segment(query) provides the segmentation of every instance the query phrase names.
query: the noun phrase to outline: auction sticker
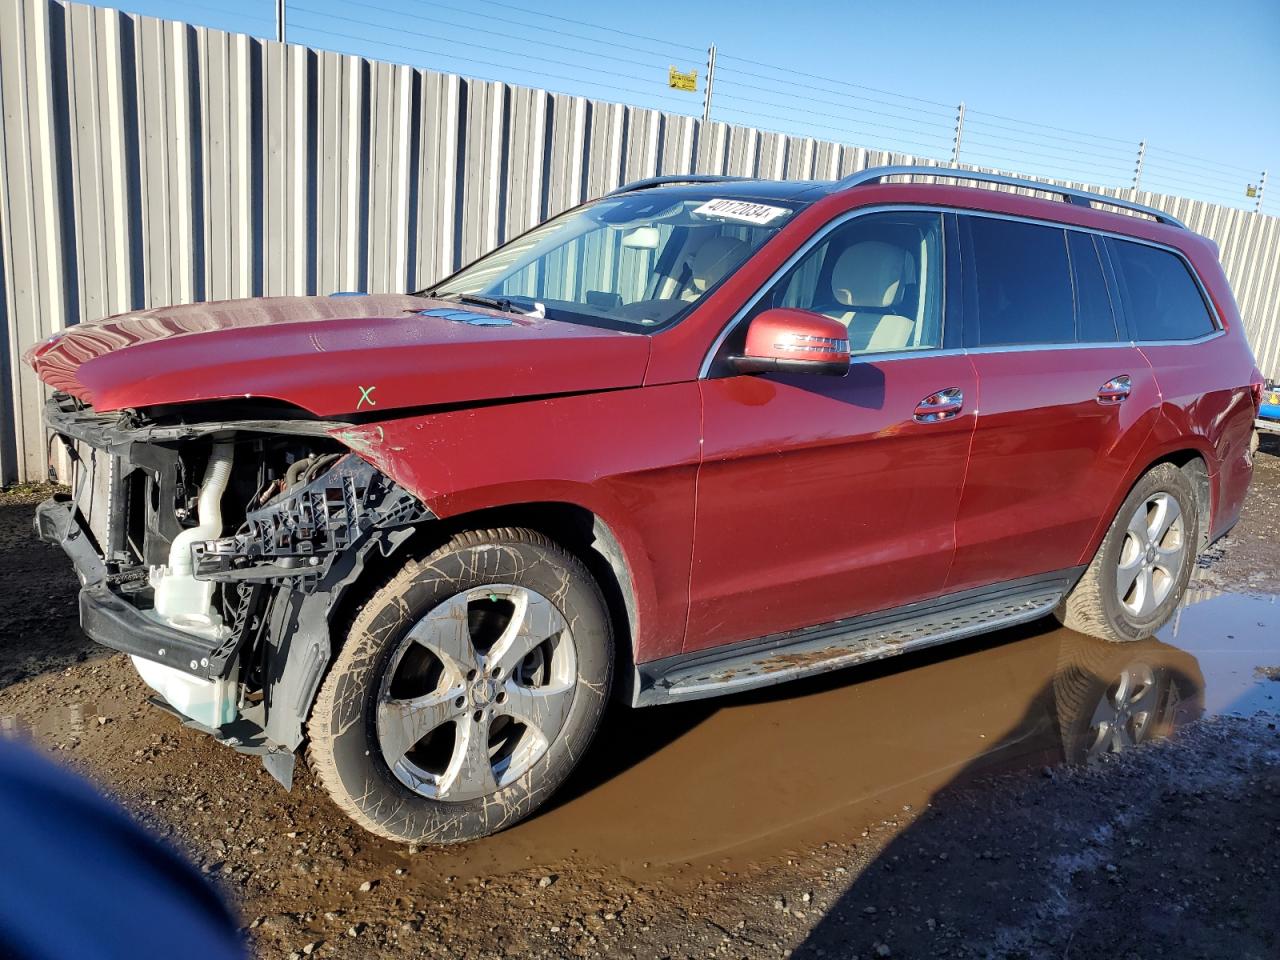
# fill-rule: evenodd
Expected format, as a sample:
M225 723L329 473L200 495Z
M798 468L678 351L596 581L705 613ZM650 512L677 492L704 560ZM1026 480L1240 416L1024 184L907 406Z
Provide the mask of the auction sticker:
M763 225L792 212L787 208L779 207L753 202L729 199L712 199L694 210L695 215L712 216Z

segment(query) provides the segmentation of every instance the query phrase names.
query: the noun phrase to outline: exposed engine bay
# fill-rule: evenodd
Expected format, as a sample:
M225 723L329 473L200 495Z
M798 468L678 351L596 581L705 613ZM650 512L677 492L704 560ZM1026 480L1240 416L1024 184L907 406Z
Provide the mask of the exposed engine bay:
M306 711L329 655L328 623L333 606L361 571L371 549L387 555L431 515L419 501L329 435L346 424L310 420L200 419L144 416L134 412L100 415L70 396L56 395L46 409L47 424L69 460L71 492L43 504L35 522L41 538L61 545L72 558L83 585L80 600L82 626L93 639L129 653L144 680L188 723L213 734L238 749L262 754L273 775L288 785Z

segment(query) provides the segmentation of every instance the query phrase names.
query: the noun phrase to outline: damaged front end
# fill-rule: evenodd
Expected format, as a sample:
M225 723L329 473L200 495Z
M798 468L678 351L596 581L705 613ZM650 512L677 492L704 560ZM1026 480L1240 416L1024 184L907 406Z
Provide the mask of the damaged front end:
M432 514L414 497L333 437L349 424L298 418L176 417L97 413L71 397L56 394L46 407L46 424L69 460L71 493L57 495L39 506L34 522L39 538L60 545L71 558L82 584L79 602L82 627L93 640L130 654L142 677L185 722L242 751L261 754L269 771L287 787L309 707L331 656L329 626L345 590L356 581L373 555L389 556Z

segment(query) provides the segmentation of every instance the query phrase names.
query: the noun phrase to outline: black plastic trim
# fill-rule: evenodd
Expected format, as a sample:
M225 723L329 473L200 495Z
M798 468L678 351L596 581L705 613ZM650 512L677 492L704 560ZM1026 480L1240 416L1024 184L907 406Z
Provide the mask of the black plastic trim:
M71 560L82 585L99 582L106 577L105 563L97 553L91 536L84 525L74 504L66 494L58 494L37 506L33 520L34 531L39 540L61 547Z
M730 366L737 372L743 374L768 373L792 373L822 375L844 377L849 373L850 361L808 360L784 358L770 358L741 355L731 355L726 358Z
M147 616L103 581L83 587L79 596L81 629L95 642L126 653L144 658L204 679L219 678L225 671L226 659L216 663L211 657L219 643L167 626Z

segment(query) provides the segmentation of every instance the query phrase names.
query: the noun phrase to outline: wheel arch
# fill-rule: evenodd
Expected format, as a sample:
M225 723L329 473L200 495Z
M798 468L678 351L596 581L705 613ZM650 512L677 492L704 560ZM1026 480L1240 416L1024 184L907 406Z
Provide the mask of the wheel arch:
M464 531L505 527L525 528L543 534L567 550L585 565L603 594L614 631L617 661L615 693L629 695L641 615L633 564L613 524L587 507L567 501L537 501L485 507L423 522L411 537L389 554L372 556L357 580L351 584L330 613L330 632L334 639L334 651L365 602L409 557L424 556Z
M1213 516L1215 475L1210 472L1210 452L1199 438L1186 437L1181 443L1159 452L1151 451L1136 459L1124 482L1113 495L1105 513L1100 519L1079 562L1088 563L1096 552L1122 503L1143 476L1162 463L1169 463L1177 467L1187 475L1196 493L1200 524L1197 552L1208 545Z

